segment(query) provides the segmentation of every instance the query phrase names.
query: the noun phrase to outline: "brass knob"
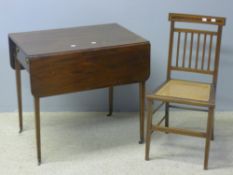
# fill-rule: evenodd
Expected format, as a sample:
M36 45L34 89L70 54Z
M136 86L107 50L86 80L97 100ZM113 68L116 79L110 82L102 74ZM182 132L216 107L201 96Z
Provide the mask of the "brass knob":
M25 60L26 64L29 64L29 58L26 58Z

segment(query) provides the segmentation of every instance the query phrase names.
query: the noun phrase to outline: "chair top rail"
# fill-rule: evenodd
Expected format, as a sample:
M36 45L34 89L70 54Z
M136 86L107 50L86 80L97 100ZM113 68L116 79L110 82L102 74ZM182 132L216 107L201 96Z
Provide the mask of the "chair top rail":
M195 23L208 24L224 26L226 23L226 19L223 17L206 16L202 15L197 15L183 14L173 13L169 13L169 21L180 22L188 22Z

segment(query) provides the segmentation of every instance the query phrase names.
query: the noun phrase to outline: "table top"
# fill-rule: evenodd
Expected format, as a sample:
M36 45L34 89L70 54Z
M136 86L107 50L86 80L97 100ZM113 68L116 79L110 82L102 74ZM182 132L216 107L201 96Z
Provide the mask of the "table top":
M47 30L37 31L18 33L13 33L9 34L9 38L30 58L44 56L60 54L72 52L77 52L85 50L95 50L112 47L118 47L128 45L143 43L148 42L148 41L132 32L121 26L118 24L114 23L112 24L106 24L89 26L68 28L61 29Z

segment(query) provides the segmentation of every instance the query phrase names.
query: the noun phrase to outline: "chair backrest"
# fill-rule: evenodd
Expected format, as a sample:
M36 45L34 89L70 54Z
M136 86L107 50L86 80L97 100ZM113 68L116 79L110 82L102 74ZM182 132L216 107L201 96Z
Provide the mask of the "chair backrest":
M181 14L169 13L169 21L171 22L170 31L170 38L168 60L167 79L169 80L171 77L171 71L181 71L204 74L212 75L212 82L216 87L217 81L220 52L221 40L222 32L222 28L225 24L225 18L221 17L216 17L196 15L185 14ZM210 28L210 25L215 25L218 29L209 30L197 29L199 25L199 27L204 25ZM176 27L176 23L187 24L192 26L192 28L188 27ZM194 22L196 24L190 24Z

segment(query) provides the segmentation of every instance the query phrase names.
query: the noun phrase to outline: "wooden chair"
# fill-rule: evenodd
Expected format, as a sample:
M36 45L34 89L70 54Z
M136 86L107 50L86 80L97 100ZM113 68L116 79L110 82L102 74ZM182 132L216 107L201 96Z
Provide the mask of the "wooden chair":
M208 162L210 143L211 138L214 139L214 121L215 99L219 62L222 29L225 24L225 18L219 17L204 16L183 14L176 14L172 13L168 15L171 23L170 30L170 37L168 61L167 72L167 80L157 89L151 94L146 96L148 104L147 108L148 112L147 125L146 148L145 153L145 159L149 161L149 154L151 138L152 131L158 131L198 137L204 138L206 139L204 161L204 169L208 169ZM169 127L169 108L178 108L190 110L195 110L208 112L207 128L205 132L200 132L177 128L173 128ZM172 78L174 71L179 71L211 76L211 83L192 81L173 79ZM152 115L162 107L165 104L165 116L156 124L152 124ZM152 109L152 105L155 100L163 102L154 110ZM209 30L197 29L197 27L211 27L217 28L217 30ZM188 25L188 27L176 27L177 23L180 25ZM189 25L195 25L196 27L191 29ZM165 120L165 127L160 125Z

